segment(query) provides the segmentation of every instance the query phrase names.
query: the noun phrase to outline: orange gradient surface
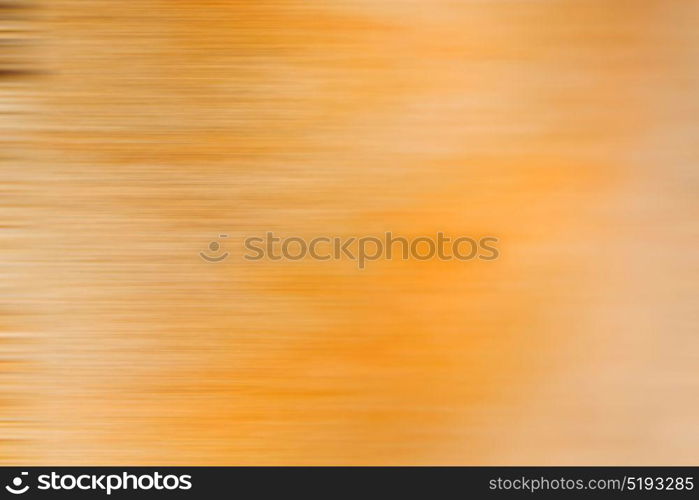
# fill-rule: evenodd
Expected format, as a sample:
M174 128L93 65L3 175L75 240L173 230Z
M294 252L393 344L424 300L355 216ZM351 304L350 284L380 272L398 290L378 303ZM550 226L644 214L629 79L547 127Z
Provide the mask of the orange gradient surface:
M492 1L462 0L208 0L47 0L23 9L3 8L0 53L0 263L2 272L0 342L0 458L4 464L111 465L665 464L695 464L699 458L698 178L699 142L699 3L694 1L524 0ZM497 261L376 261L361 272L352 261L248 262L242 258L242 238L268 231L305 236L398 234L410 237L436 234L498 236L501 256ZM214 266L197 255L222 232L231 258Z

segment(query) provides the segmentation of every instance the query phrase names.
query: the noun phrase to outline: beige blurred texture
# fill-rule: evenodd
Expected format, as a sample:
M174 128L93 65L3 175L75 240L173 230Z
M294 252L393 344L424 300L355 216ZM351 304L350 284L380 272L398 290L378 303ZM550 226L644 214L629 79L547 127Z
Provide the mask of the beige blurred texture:
M0 148L1 189L0 462L10 464L696 464L699 459L699 222L699 2L692 0L246 0L44 0L18 10L0 1ZM245 262L240 255L242 237L267 231L304 235L398 233L409 236L436 233L498 235L502 257L496 262L380 261L359 272L353 262ZM197 253L223 232L232 257L216 266L202 261Z

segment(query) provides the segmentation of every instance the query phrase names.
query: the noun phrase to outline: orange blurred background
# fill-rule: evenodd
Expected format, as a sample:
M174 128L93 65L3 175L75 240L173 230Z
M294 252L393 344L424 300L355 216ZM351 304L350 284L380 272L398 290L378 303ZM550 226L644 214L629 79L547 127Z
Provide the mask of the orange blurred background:
M138 0L44 0L22 9L0 7L0 128L2 300L0 334L0 460L7 464L377 465L388 464L696 464L699 457L698 178L699 140L699 3L685 0L502 0L330 0ZM241 259L243 237L268 231L305 235L394 233L412 237L437 233L498 236L501 258L494 262L378 261L360 272L352 261L250 262ZM202 261L197 254L222 232L232 257L216 266Z

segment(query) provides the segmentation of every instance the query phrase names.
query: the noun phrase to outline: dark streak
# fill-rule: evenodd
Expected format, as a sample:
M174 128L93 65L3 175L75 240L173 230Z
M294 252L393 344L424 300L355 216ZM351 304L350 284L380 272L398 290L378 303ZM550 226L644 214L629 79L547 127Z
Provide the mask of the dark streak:
M42 72L34 70L21 69L5 68L0 68L0 78L23 78L37 76L43 74Z
M4 2L0 1L0 10L15 10L26 9L31 8L31 5L25 2Z

